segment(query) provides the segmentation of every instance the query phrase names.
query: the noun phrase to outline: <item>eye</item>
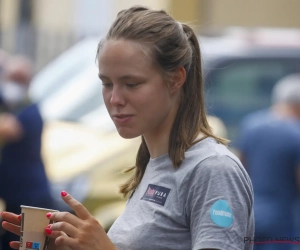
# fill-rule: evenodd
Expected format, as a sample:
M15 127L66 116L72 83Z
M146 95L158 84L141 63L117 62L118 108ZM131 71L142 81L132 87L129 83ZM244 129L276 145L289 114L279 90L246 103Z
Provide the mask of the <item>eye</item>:
M108 83L102 82L102 86L106 88L112 87L114 85L112 83Z
M135 84L133 83L127 83L126 86L130 88L134 88L138 86L140 84L136 83Z

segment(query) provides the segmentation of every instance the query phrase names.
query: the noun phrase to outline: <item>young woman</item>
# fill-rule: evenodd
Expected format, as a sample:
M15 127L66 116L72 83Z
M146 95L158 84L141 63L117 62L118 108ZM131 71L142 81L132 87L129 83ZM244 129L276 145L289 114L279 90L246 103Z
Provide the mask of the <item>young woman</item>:
M253 236L254 227L253 220L253 194L251 182L239 160L227 149L225 140L213 135L207 121L204 102L203 86L200 51L198 41L192 29L187 25L177 22L163 11L155 11L137 6L120 12L105 38L99 44L97 54L99 66L99 76L103 85L103 97L108 111L120 135L125 138L133 138L141 136L142 140L137 156L132 178L119 189L123 195L130 197L125 210L106 234L101 226L82 205L64 191L61 198L76 212L76 216L62 211L46 215L57 222L45 229L47 235L54 239L57 247L68 247L73 250L146 249L237 249L252 249L251 245L244 242ZM4 222L3 227L12 232L19 233L19 221L17 215L4 212L3 218L12 223ZM10 245L16 249L19 243L15 242Z

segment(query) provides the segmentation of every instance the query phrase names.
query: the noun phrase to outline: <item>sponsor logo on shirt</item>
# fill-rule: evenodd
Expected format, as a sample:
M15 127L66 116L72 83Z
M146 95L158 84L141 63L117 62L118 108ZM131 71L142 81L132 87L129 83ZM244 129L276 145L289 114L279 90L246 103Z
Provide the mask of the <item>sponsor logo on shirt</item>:
M233 215L232 211L229 206L228 202L225 200L217 200L212 206L210 210L210 217L213 222L217 225L221 227L228 227L232 224L233 220Z
M165 203L171 189L160 186L149 184L145 193L141 199L142 200L148 201L151 202L164 206Z
M231 218L232 218L232 214L230 212L226 212L222 210L217 210L213 209L213 215L217 215L224 216Z

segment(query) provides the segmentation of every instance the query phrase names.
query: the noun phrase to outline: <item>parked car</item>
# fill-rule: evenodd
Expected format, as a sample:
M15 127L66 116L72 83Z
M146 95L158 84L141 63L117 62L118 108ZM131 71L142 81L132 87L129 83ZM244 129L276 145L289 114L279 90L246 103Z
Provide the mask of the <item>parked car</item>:
M74 195L94 214L107 230L124 208L126 202L117 192L117 186L125 181L128 175L120 174L124 168L133 166L140 139L128 140L121 138L118 134L104 106L101 95L101 83L97 76L98 70L94 61L98 38L88 38L64 53L35 76L30 92L33 99L39 102L42 115L46 122L43 140L43 154L48 175L53 185L54 196L60 199L59 192L62 188ZM229 29L213 35L201 35L199 39L202 52L203 72L205 80L207 109L212 127L221 135L227 135L232 142L231 147L234 148L234 144L238 135L238 129L241 119L250 112L270 106L271 90L276 81L285 75L295 72L300 72L300 32L296 30L280 30L258 29L253 30L239 29Z
M239 123L243 117L249 113L260 109L269 107L271 103L271 92L274 85L280 78L292 73L300 72L300 30L260 29L247 30L239 28L231 28L224 31L216 36L202 36L200 39L200 45L203 51L204 70L206 86L206 103L209 114L217 116L225 123L228 133L228 137L232 141L231 146L234 147L238 134Z

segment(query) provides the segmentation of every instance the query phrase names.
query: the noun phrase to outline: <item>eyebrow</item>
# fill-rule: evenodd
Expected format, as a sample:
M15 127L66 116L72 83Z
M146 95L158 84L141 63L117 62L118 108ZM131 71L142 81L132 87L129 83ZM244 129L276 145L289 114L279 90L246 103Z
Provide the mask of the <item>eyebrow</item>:
M108 77L104 75L99 73L98 76L100 79L106 78L107 80L108 78Z
M118 78L121 80L126 80L134 78L145 78L143 77L138 75L134 75L128 74L129 75L124 75ZM98 74L98 77L101 79L109 79L109 77L102 74Z

